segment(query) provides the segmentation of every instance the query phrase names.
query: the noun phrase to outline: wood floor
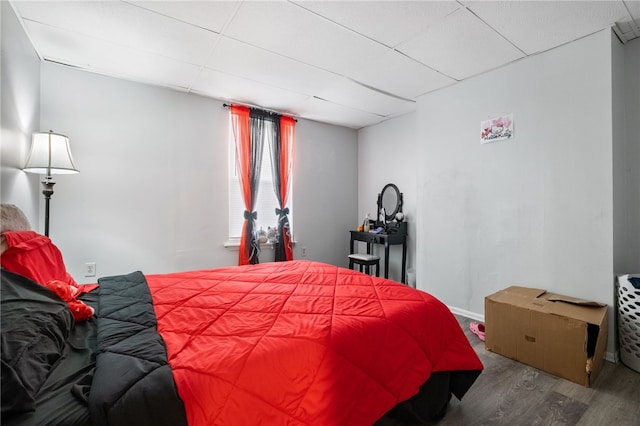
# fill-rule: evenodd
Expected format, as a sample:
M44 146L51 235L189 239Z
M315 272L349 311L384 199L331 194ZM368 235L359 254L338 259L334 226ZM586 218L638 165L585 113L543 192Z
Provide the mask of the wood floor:
M640 374L622 364L607 363L590 389L541 371L486 350L483 342L469 331L470 318L457 317L469 340L483 362L485 369L476 382L460 402L453 396L444 419L432 424L440 426L449 425L461 426L466 425L568 425L591 426L640 426ZM410 426L385 416L374 426Z

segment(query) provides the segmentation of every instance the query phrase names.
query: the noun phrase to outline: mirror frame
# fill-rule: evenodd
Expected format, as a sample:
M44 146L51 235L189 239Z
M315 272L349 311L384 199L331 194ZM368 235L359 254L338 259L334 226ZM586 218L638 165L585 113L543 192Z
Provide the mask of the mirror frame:
M395 217L398 212L402 212L403 199L403 195L395 184L389 183L384 186L382 190L378 195L378 214L378 218L382 207L382 202L385 192L390 190L395 191L396 195L396 205L394 211L390 213L385 208L385 221L389 222L390 221L395 220Z

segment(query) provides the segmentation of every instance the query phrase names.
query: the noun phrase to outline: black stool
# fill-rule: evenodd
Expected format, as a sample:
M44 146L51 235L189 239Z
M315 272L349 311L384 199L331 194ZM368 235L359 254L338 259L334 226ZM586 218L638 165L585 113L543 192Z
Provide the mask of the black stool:
M375 276L379 278L380 267L379 265L380 257L375 255L354 253L348 256L349 260L349 269L353 269L354 264L359 264L359 271L363 273L363 267L366 274L370 274L370 266L375 266L376 270Z

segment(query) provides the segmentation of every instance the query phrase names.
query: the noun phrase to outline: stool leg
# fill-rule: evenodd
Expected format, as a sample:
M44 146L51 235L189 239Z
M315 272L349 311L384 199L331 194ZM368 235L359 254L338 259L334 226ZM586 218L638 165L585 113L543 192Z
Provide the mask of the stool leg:
M370 273L370 269L369 264L366 264L365 267L365 271L368 276Z
M380 267L379 262L376 262L375 266L376 270L376 277L379 277L380 275Z
M354 265L353 259L350 258L349 261L349 269L353 269L353 263Z

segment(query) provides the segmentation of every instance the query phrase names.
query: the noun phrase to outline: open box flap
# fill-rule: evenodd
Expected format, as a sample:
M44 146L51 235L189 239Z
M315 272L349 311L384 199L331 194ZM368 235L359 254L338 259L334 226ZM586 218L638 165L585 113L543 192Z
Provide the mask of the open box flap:
M567 296L548 293L544 295L544 299L548 300L550 304L548 308L551 313L568 317L598 326L602 324L607 313L608 305L605 304Z
M530 304L531 301L545 294L547 290L516 286L512 286L495 293L487 297L489 300L500 303L507 303L522 307Z
M594 307L603 307L608 305L598 302L585 300L585 299L574 298L572 297L553 294L547 300L554 301L558 301L572 304L581 306Z

